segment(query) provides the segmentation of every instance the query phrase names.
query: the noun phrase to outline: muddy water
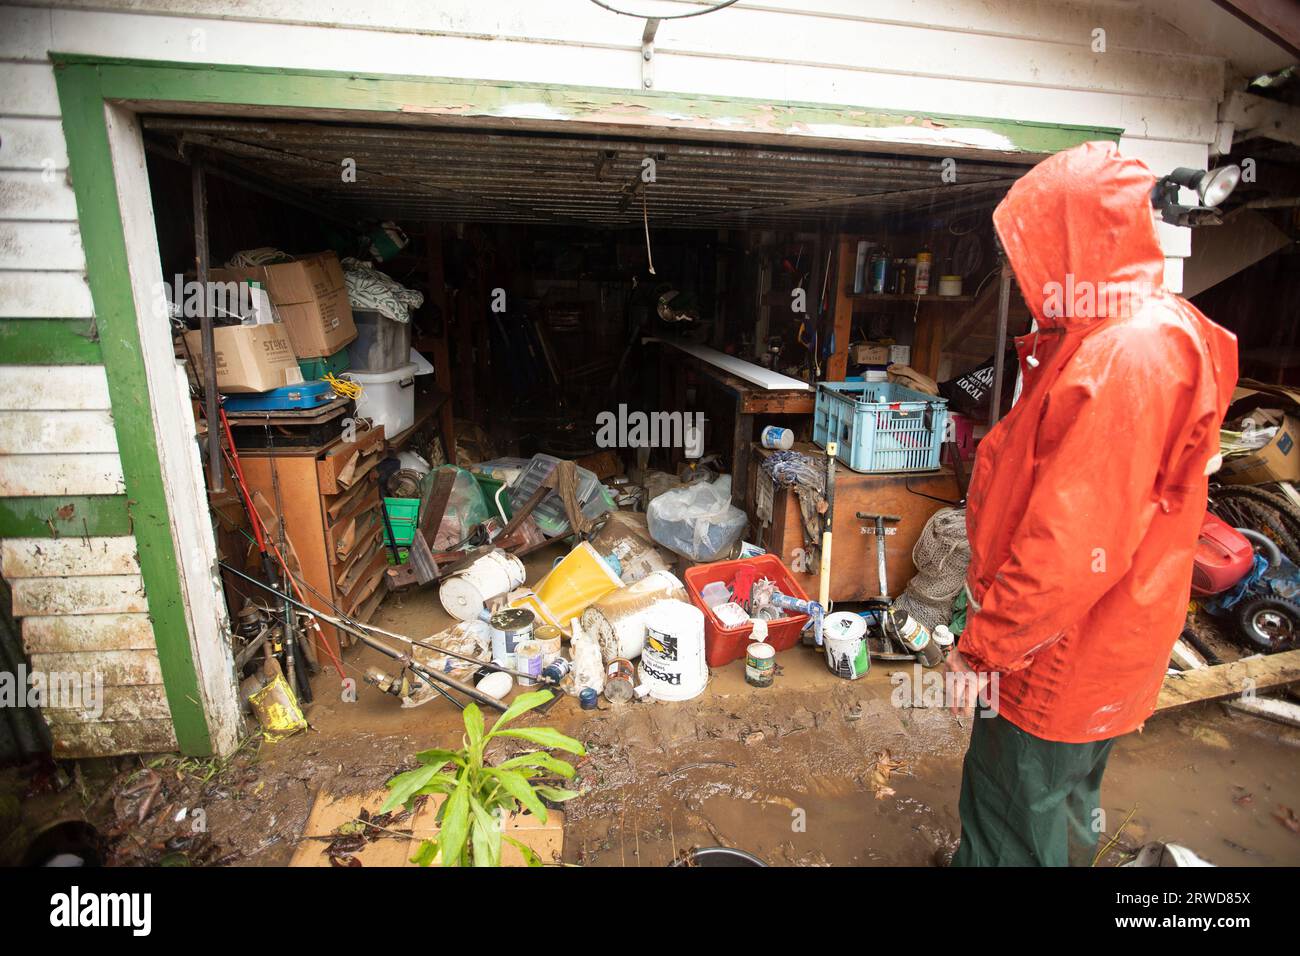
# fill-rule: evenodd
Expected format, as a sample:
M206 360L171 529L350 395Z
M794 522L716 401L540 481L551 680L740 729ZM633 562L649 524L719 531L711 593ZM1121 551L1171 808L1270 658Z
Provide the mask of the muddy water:
M714 671L708 690L694 701L672 704L641 702L584 712L569 698L529 723L554 725L586 742L590 755L578 764L582 797L566 805L565 862L589 865L663 866L691 846L734 845L777 865L933 865L951 855L959 830L956 806L968 727L943 711L892 707L890 675L898 665L879 665L862 681L850 683L831 675L813 651L797 647L779 654L776 686L760 690L745 685L740 661ZM1300 865L1300 837L1274 818L1280 806L1300 812L1300 733L1209 705L1160 717L1116 745L1103 789L1107 841L1124 825L1104 863L1121 863L1129 850L1151 839L1181 843L1219 865ZM444 700L409 710L364 683L354 704L342 701L328 675L321 675L309 717L315 731L262 750L259 773L273 785L267 793L307 797L322 786L336 792L374 788L418 748L460 745L460 714ZM242 807L261 843L243 858L251 864L286 861L310 801L296 799L288 806L271 799ZM374 623L411 636L427 636L451 623L437 602L436 588L387 601ZM345 656L352 676L390 662L369 648L354 648ZM544 551L530 560L529 581L539 577L554 556ZM266 846L265 823L272 813L284 837Z

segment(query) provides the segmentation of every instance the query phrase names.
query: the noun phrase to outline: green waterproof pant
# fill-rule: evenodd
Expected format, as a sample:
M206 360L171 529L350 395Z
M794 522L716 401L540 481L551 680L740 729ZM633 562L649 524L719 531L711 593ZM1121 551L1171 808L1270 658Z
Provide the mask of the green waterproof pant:
M1091 866L1101 828L1098 811L1101 780L1114 739L1081 744L1048 741L1027 733L1000 716L977 714L964 764L960 798L961 842L952 862L952 866Z

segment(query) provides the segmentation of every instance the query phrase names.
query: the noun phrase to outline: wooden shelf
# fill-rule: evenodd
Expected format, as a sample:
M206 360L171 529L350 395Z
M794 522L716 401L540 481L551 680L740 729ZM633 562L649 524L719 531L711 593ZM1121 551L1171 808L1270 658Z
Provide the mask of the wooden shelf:
M933 302L942 303L969 303L975 299L972 295L943 296L936 294L917 295L913 294L897 294L889 293L885 294L869 293L854 294L845 292L845 296L856 303L873 301L888 302L914 302L929 303Z

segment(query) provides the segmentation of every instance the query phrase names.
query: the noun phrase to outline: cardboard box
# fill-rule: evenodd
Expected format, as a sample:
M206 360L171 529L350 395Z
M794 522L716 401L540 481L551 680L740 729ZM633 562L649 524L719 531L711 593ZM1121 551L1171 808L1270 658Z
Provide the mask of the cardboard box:
M257 393L303 382L302 375L286 329L281 323L256 325L222 326L213 329L218 391L231 393ZM185 343L198 366L200 377L203 360L201 331L193 331L185 333Z
M1277 481L1300 481L1300 448L1296 447L1300 439L1300 421L1288 414L1272 440L1265 446L1249 454L1226 459L1216 477L1226 484L1258 484Z
M212 269L209 274L212 281L259 281L267 291L287 331L297 357L306 359L330 356L351 343L357 336L341 264L333 251L300 256L294 262L244 268Z
M378 815L388 795L387 789L364 794L335 796L323 790L318 793L295 852L289 864L293 867L331 867L329 848L332 838L343 832L355 831L363 808L373 817ZM435 818L444 796L432 794L422 807L413 814L376 833L362 846L351 854L364 867L415 867L411 861L424 841L437 835L440 827ZM563 857L564 835L564 813L550 809L545 823L527 814L509 816L504 823L504 833L530 848L546 863L559 862ZM528 863L519 849L503 840L501 865L507 867L525 867Z
M853 361L858 364L873 365L889 365L891 360L891 349L889 345L870 342L863 342L854 346Z

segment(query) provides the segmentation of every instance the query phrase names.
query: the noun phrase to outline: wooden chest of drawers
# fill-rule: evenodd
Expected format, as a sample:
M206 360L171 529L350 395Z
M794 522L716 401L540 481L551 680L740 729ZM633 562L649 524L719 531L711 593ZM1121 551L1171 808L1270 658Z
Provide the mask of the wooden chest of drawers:
M384 432L380 427L364 433L350 443L340 439L316 447L283 447L241 450L241 459L250 494L263 499L283 520L285 533L301 566L306 602L329 614L332 606L359 620L368 620L384 597L383 579L387 561L376 466L384 454ZM334 628L322 626L322 632L333 653L352 642Z

